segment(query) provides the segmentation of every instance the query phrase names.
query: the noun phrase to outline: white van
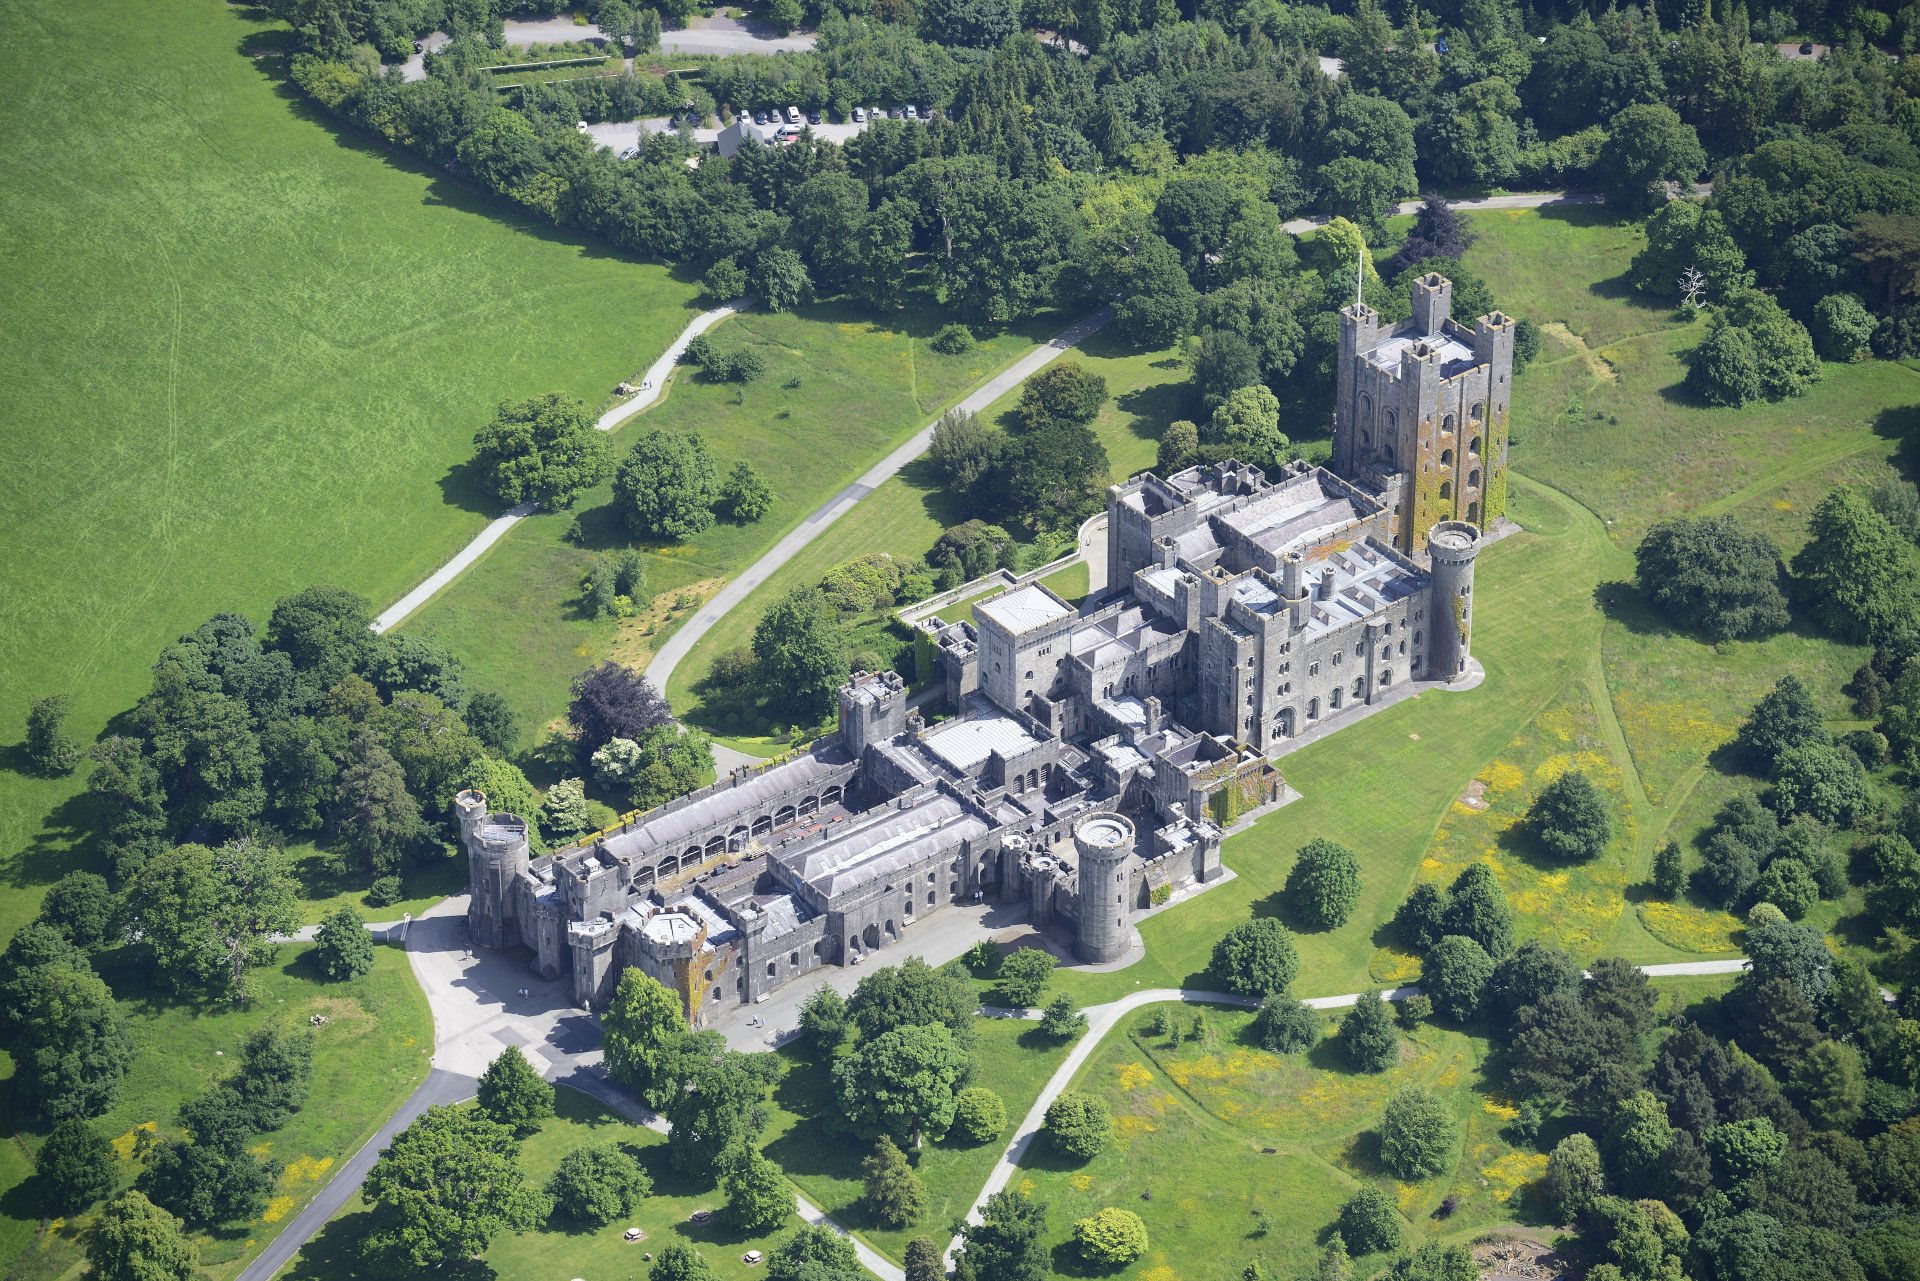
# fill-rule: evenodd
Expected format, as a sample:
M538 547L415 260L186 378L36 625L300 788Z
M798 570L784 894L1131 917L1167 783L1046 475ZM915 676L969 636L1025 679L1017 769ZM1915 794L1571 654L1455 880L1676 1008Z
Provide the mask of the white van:
M788 124L798 125L803 122L801 113L797 107L790 105L786 110L786 119Z

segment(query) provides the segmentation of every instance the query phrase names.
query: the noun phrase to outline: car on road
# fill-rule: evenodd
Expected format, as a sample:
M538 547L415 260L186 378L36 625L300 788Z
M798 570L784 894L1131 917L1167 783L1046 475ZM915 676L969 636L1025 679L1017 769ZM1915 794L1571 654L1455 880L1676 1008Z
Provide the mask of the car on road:
M862 107L856 106L852 109L851 116L852 123L864 123L867 118L866 108Z
M910 120L918 118L918 113L916 107L910 103L904 109L905 117Z

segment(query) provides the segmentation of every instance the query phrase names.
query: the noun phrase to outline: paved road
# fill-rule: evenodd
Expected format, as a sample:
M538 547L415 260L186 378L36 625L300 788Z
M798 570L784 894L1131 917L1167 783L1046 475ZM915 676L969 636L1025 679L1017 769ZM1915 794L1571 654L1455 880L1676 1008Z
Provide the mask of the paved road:
M1260 1005L1256 999L1223 993L1189 989L1151 989L1130 994L1114 1002L1085 1008L1089 1028L1048 1082L1022 1122L1015 1138L1003 1153L967 1214L967 1222L979 1222L985 1202L995 1193L1005 1188L1044 1124L1046 1110L1073 1079L1104 1037L1125 1015L1145 1005L1171 1001L1220 1004L1248 1008ZM1748 963L1745 957L1640 967L1650 977L1736 973L1745 969ZM1304 999L1303 1004L1322 1010L1351 1007L1360 995L1354 994ZM1388 1000L1398 1001L1420 993L1417 986L1405 986L1384 993ZM954 1252L964 1240L956 1235L947 1246L946 1261L951 1269ZM1037 1017L1038 1011L1026 1011L1020 1017Z
M1450 208L1465 212L1538 208L1554 206L1589 205L1605 203L1600 193L1555 191L1448 201ZM1325 225L1330 219L1324 215L1292 220L1283 225L1288 232L1299 235ZM1394 215L1409 215L1417 212L1422 202L1418 200L1407 200L1396 206Z
M661 52L716 55L747 53L773 53L811 50L818 40L814 34L798 32L781 38L766 24L744 22L716 15L713 19L693 17L685 29L664 31L661 40ZM594 39L599 37L598 27L574 25L569 18L534 20L509 20L505 23L507 43L521 45Z
M482 531L449 561L375 619L370 630L382 634L412 614L480 558L516 524L537 510L537 504L529 500L516 506L484 527ZM641 379L647 389L598 419L598 430L608 431L657 401L663 393L665 382L693 337L751 305L744 297L699 315L687 325Z
M741 574L735 577L657 652L644 674L663 693L675 668L715 624L836 520L925 451L930 443L934 424L930 424L825 503ZM1111 320L1111 308L1102 308L1016 361L960 403L958 407L977 414Z

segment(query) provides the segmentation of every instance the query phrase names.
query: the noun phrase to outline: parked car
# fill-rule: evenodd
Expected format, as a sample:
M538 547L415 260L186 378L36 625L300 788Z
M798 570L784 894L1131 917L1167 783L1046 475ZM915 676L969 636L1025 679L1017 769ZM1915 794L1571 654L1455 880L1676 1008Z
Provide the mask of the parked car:
M425 50L422 41L414 41L412 44L414 54L422 54Z
M801 123L801 114L797 106L789 105L786 109L786 121L790 124L797 124Z
M814 109L806 112L806 118L808 123L812 125L819 125L823 122L820 110Z
M765 126L768 122L768 116L766 110L755 110L753 113L753 123L759 126Z
M917 110L914 105L910 104L904 108L904 114L907 119L918 119L918 114Z
M888 108L888 117L892 119L901 119L903 114L901 108L897 107Z
M866 109L863 107L856 106L852 108L851 119L853 123L865 123L867 116Z
M637 158L640 153L638 147L629 147L622 150L619 154L619 159L624 160L631 160Z

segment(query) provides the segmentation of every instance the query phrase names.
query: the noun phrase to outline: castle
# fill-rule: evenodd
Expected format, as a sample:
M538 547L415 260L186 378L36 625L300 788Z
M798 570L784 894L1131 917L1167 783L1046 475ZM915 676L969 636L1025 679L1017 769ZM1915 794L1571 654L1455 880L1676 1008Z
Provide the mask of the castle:
M916 629L917 678L941 694L952 718L931 725L910 705L907 681L896 672L858 673L839 691L840 730L791 758L744 770L547 857L532 858L525 821L466 791L455 802L470 865L469 936L480 947L526 946L544 977L570 974L577 1003L601 1008L628 965L676 990L692 1027L827 965L855 965L902 940L913 924L958 901L1019 901L1088 963L1116 962L1130 950L1132 914L1221 876L1221 836L1242 815L1282 799L1284 784L1270 757L1292 738L1321 732L1409 683L1455 683L1470 674L1473 563L1503 505L1512 322L1495 312L1467 330L1449 318L1450 283L1435 274L1415 282L1412 319L1384 333L1363 303L1344 308L1332 471L1297 461L1274 474L1233 462L1129 479L1107 493L1108 586L1077 607L1031 580L976 604L972 621L923 620Z

